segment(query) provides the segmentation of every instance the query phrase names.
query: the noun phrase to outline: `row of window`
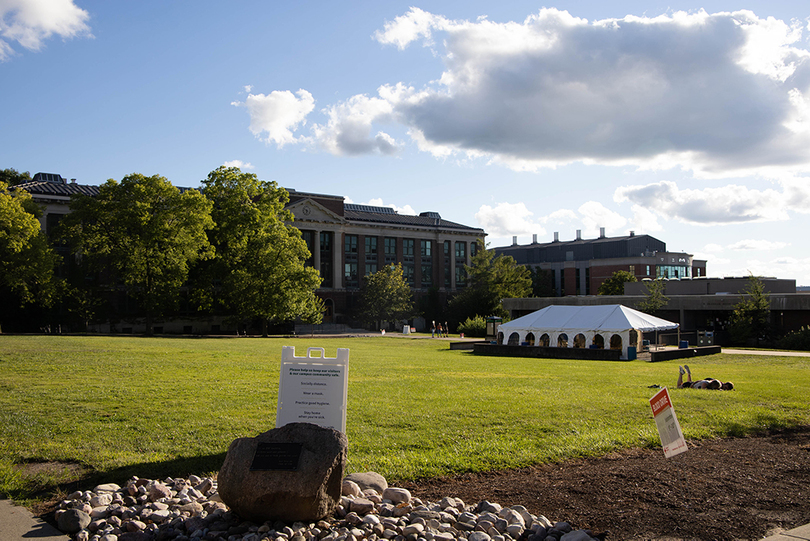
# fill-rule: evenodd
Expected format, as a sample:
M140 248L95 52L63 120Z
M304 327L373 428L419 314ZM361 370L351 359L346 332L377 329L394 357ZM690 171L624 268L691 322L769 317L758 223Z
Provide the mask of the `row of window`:
M359 253L360 235L348 235L344 236L343 256L344 262L344 286L349 287L359 287L360 268L364 269L364 276L375 273L379 270L380 255L378 247L379 237L367 236L363 238L364 267L360 266ZM443 241L444 265L444 287L451 287L451 270L450 255L453 248L456 259L454 272L457 288L466 285L467 242L456 241L454 247L451 241ZM320 245L320 270L323 281L321 287L334 287L332 276L333 232L321 232L319 237ZM421 239L419 245L421 286L426 287L433 286L433 241ZM402 239L402 262L404 278L409 285L416 284L416 239ZM397 237L383 237L383 265L397 264ZM312 255L307 264L314 265L315 236L316 232L304 230L301 235ZM477 245L473 241L470 245L470 255L475 256Z

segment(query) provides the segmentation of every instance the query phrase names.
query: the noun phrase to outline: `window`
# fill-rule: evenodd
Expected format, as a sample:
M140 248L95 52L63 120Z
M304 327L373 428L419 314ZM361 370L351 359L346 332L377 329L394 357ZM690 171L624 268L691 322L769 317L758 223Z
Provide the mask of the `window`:
M310 267L314 265L314 246L315 232L310 230L302 231L302 238L305 242L310 253L310 255L306 261L305 264Z
M466 280L467 276L466 269L462 266L455 266L456 280L456 287L464 287L466 284Z
M586 296L591 294L590 289L590 268L586 266L585 273L585 292Z
M344 265L344 281L346 287L359 287L358 270L358 262L346 262Z
M691 277L691 268L686 266L664 265L658 265L656 268L656 278L664 278L675 279Z
M650 271L650 265L646 265L646 271L645 275L648 276L650 276L651 272Z
M415 281L415 241L412 239L403 239L402 243L403 245L403 274L406 281L409 285L413 285Z
M358 251L358 235L344 235L344 250L345 254L354 254L356 258Z
M384 250L385 264L396 264L396 238L384 237Z
M378 271L377 264L378 263L366 263L365 266L365 275L368 276L368 275L376 273Z
M368 236L364 238L365 244L365 258L366 262L372 262L376 263L378 256L377 243L378 239L375 237Z
M575 293L576 295L580 295L581 287L581 272L580 268L576 268L575 271Z
M403 264L403 276L405 280L411 287L414 283L415 278L414 265L412 264Z
M457 241L455 244L455 265L456 287L465 287L467 275L465 267L466 262L466 242Z
M451 287L451 241L443 241L444 265L444 287Z
M428 287L432 285L432 265L428 262L427 264L423 262L421 265L421 283L423 287Z
M420 240L420 253L423 260L426 258L431 258L432 241L428 240Z
M333 232L320 232L320 273L322 280L321 287L334 287L333 276L333 261L332 246Z
M403 239L403 259L406 261L413 261L415 253L415 241L412 239Z
M476 242L472 242L470 246L470 253L471 257L473 257L477 255L477 249L478 243Z

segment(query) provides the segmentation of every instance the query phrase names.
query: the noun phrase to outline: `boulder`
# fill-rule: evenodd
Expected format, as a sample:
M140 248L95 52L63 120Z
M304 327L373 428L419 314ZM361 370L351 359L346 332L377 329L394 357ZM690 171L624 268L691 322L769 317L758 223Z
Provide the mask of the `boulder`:
M82 510L74 509L69 509L59 515L57 522L58 529L63 532L71 534L75 534L89 525L91 521L90 516Z
M377 472L363 472L361 473L353 473L347 476L346 479L354 482L363 490L371 488L375 490L380 494L383 494L386 488L388 488L388 484L385 478Z
M334 512L340 500L347 454L348 442L346 436L338 431L308 423L291 423L279 428L273 429L253 438L240 438L232 442L217 478L218 493L224 503L244 519L260 523L267 521L302 522L314 522L326 517ZM285 464L277 469L251 469L257 449L270 449L277 444L300 444L300 453L295 467Z

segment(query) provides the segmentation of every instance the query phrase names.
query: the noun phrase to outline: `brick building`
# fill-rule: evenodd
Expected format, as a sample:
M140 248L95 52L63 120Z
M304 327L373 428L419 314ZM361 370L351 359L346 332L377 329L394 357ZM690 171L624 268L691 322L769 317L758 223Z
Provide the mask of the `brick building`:
M518 246L516 236L511 246L495 248L496 253L512 256L518 264L541 269L552 273L552 282L556 296L583 295L595 295L600 285L615 272L621 270L628 271L639 280L646 278L689 278L706 276L706 260L695 260L691 254L667 251L666 243L648 235L636 235L631 231L627 237L605 237L604 228L600 228L600 236L595 239L583 239L579 230L574 240L560 242L558 233L554 233L554 241L547 243L538 243L536 234L531 244Z
M417 216L399 214L390 208L345 203L342 196L314 194L289 190L290 202L287 208L294 214L296 227L301 231L312 255L308 263L319 269L323 282L317 292L327 305L326 322L342 323L347 322L358 299L363 276L373 273L388 264L402 263L404 277L412 289L417 300L434 288L442 301L466 285L466 267L475 253L478 239L483 239L486 234L482 229L467 226L445 220L436 212L423 212Z

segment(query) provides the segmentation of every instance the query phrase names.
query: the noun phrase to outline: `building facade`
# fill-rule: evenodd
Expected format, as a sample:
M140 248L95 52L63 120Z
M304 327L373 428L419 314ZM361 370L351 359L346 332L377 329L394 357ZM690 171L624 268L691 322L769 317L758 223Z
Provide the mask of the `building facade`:
M477 247L477 241L486 235L483 230L445 220L436 212L424 212L418 216L402 215L389 208L344 203L342 196L309 193L288 189L290 200L286 208L295 216L293 224L300 230L311 254L307 263L319 270L323 281L316 293L324 300L327 310L323 323L350 324L354 308L358 302L363 277L379 270L389 264L402 264L404 276L418 300L433 290L441 303L466 286L466 270ZM49 234L68 212L71 195L98 196L99 187L69 182L57 174L37 173L32 180L14 187L28 191L43 210L40 220L42 229ZM67 247L56 247L64 256L67 252Z
M691 254L667 251L666 243L648 235L636 235L631 231L627 237L606 237L602 227L597 239L583 239L579 230L574 240L560 242L558 233L554 233L554 241L538 244L536 234L531 244L519 245L515 236L512 246L495 248L496 254L512 256L518 264L543 270L551 273L553 288L557 297L576 295L596 295L600 285L617 271L622 270L631 273L637 280L663 278L674 279L706 276L706 261L694 259Z
M319 270L323 281L317 293L326 303L325 323L349 323L358 300L363 277L378 271L387 264L402 264L404 277L418 300L434 289L442 301L466 286L466 270L477 247L477 241L486 235L483 230L442 219L438 212L423 212L417 216L399 214L390 208L345 203L342 196L306 193L288 189L291 199L287 207L295 217L294 224L301 232L311 254L308 263Z

